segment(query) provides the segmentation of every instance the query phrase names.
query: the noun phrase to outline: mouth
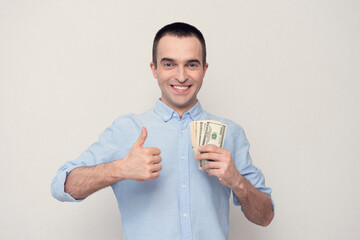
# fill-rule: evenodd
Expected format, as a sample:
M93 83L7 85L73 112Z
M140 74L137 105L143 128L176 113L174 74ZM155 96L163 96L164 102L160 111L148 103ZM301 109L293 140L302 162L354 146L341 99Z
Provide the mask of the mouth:
M187 90L191 88L192 85L171 85L171 86L176 92L183 93L187 91Z

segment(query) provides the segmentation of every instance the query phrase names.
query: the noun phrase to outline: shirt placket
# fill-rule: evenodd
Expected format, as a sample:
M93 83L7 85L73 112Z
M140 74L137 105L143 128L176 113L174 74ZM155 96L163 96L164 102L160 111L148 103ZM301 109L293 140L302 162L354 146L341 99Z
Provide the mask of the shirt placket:
M191 231L191 227L190 204L190 190L189 186L190 182L189 169L189 156L188 152L189 136L189 117L184 117L180 122L180 126L179 130L180 132L179 136L180 140L179 159L179 184L180 208L181 235L181 239L185 240L191 239L192 234Z

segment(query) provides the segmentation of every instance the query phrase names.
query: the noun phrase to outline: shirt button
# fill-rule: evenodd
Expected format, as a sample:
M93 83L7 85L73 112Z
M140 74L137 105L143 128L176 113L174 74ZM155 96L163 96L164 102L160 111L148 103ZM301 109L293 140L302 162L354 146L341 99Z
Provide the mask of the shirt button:
M183 160L185 160L185 157L183 156L180 158Z
M183 217L186 218L188 216L187 213L183 213Z
M185 184L184 184L182 184L182 188L184 188L185 190L186 186Z
M181 132L183 135L185 131L183 130Z

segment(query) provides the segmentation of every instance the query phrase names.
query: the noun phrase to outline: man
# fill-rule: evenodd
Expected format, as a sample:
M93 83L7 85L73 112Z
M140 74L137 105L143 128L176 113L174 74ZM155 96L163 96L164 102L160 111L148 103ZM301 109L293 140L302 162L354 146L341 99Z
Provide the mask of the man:
M229 198L232 190L235 205L240 205L245 215L250 221L263 226L269 225L273 217L273 208L270 196L272 190L264 185L264 177L258 168L253 167L249 152L249 145L242 128L229 120L217 117L203 110L197 98L197 94L200 89L207 69L205 41L200 31L193 26L183 23L173 23L162 28L155 37L153 47L153 61L149 64L161 90L161 96L153 109L142 114L121 116L101 134L98 141L76 159L65 164L60 168L52 183L52 195L62 201L80 201L100 189L111 185L116 196L121 214L125 239L212 239L216 240L227 239L229 223ZM208 145L199 147L200 154L194 156L189 129L191 121L206 120L206 119L219 121L228 125L223 148ZM203 159L214 160L207 163L201 172L195 162Z

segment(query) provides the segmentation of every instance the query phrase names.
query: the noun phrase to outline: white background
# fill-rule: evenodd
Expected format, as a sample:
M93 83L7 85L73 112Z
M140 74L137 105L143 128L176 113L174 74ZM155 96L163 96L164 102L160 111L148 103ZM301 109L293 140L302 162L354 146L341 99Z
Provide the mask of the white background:
M239 208L231 207L229 240L244 239L302 240L307 239L358 239L360 234L360 183L358 175L360 166L360 2L343 0L283 1L192 1L114 1L0 0L0 170L0 239L123 239L120 215L115 198L110 188L102 190L80 203L61 203L51 197L50 184L57 170L64 162L75 158L96 140L98 136L117 116L128 113L140 113L152 108L160 92L150 70L152 40L157 30L173 21L184 21L199 27L207 41L209 69L199 96L202 106L211 113L229 118L243 126L250 142L253 161L265 173L267 185L271 186L276 207L275 220L265 229L247 222Z

